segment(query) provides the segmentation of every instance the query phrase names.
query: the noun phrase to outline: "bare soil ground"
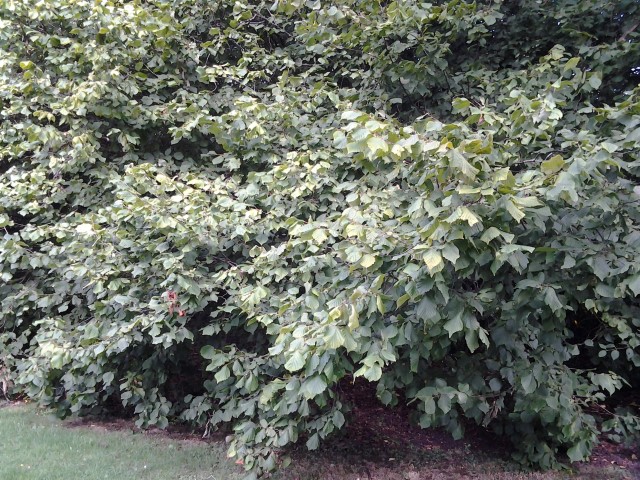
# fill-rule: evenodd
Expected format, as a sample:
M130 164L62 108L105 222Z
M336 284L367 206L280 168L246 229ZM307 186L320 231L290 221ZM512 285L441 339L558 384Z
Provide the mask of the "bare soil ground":
M572 466L572 470L560 472L524 472L510 460L512 449L509 443L489 431L473 425L469 425L462 440L454 441L449 433L440 428L422 429L410 422L411 409L405 408L387 408L379 403L370 387L364 382L342 392L354 406L346 432L312 454L298 450L294 456L293 466L282 476L287 480L436 480L442 479L471 480L555 480L568 478L590 480L640 480L640 452L604 441L594 451L591 461Z

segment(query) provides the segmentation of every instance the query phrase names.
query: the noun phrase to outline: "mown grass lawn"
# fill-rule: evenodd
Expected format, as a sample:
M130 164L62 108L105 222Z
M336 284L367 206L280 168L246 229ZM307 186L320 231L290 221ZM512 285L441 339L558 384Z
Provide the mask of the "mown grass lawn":
M230 480L242 478L241 471L225 457L225 445L209 444L164 438L155 438L123 431L99 431L83 428L65 428L60 421L48 414L26 405L16 405L0 408L0 479L5 480Z

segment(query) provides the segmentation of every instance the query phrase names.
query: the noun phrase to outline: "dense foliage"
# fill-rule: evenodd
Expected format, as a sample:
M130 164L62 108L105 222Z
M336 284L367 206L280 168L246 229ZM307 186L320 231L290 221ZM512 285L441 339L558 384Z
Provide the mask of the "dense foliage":
M469 420L513 438L521 461L549 468L565 453L572 462L587 458L600 430L620 438L640 426L630 409L613 410L620 390L639 387L640 347L640 3L636 0L457 1L285 0L5 0L0 5L0 370L4 383L65 415L96 413L120 405L145 427L179 419L209 428L231 425L230 454L242 460L252 476L277 466L282 448L301 440L311 449L344 425L347 409L336 385L360 376L375 384L383 404L412 403L421 426L442 425L459 438Z

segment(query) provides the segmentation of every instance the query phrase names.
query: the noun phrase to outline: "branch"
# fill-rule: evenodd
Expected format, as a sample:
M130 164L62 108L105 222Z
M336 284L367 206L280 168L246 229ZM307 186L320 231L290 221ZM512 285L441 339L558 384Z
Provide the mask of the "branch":
M618 39L619 42L623 41L626 39L627 35L631 34L634 31L640 26L640 21L638 21Z

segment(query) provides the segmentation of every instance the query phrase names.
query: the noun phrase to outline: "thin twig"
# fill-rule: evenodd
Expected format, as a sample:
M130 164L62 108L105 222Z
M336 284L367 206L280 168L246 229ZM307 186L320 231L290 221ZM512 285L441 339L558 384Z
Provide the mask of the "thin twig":
M619 42L624 41L625 41L626 37L638 28L639 25L640 27L640 21L638 21L618 39Z

